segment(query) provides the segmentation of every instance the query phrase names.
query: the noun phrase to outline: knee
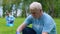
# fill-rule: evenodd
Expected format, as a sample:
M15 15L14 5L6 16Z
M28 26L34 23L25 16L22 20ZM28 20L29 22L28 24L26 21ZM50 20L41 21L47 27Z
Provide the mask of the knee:
M23 29L22 34L36 34L36 33L33 28L27 27Z

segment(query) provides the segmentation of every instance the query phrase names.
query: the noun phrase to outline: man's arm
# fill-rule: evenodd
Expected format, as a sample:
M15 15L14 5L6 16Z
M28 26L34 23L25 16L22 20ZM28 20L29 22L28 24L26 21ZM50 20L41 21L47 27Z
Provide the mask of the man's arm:
M21 24L17 29L17 32L21 32L26 26L26 24L25 23Z
M22 31L26 26L32 23L31 19L32 21L31 16L28 16L25 20L23 24L20 24L22 25L18 27L17 30L18 33Z
M42 32L42 34L49 34L46 32Z
M53 29L55 25L54 20L50 17L44 19L44 24L42 32L42 34L46 34L51 33L51 32Z

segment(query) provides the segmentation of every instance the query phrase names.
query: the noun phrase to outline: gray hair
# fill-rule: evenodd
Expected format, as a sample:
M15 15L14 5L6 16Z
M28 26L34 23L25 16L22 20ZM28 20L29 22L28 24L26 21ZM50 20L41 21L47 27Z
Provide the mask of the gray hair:
M38 9L42 10L42 6L41 3L37 2L34 2L30 4L30 9L35 10L33 9Z

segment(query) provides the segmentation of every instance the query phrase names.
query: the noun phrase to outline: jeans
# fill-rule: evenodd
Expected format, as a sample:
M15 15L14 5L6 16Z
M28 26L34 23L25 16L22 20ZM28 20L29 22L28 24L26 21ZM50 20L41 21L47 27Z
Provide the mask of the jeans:
M36 34L36 32L31 28L29 27L27 27L23 29L22 34Z

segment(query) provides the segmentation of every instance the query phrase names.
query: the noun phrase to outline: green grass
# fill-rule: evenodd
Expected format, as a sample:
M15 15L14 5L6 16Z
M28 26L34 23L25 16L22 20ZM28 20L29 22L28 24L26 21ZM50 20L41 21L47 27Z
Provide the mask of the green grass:
M14 23L14 27L10 27L6 26L6 22L5 18L0 18L0 34L16 34L16 30L19 25L24 21L24 18L16 18Z
M19 25L23 22L25 18L16 18L14 23L14 27L8 27L6 26L6 22L5 18L0 18L0 34L16 34L16 30ZM57 25L57 34L60 34L60 19L58 18L54 18L55 21Z
M56 26L57 30L57 34L60 34L60 18L55 18L56 25L57 27Z

